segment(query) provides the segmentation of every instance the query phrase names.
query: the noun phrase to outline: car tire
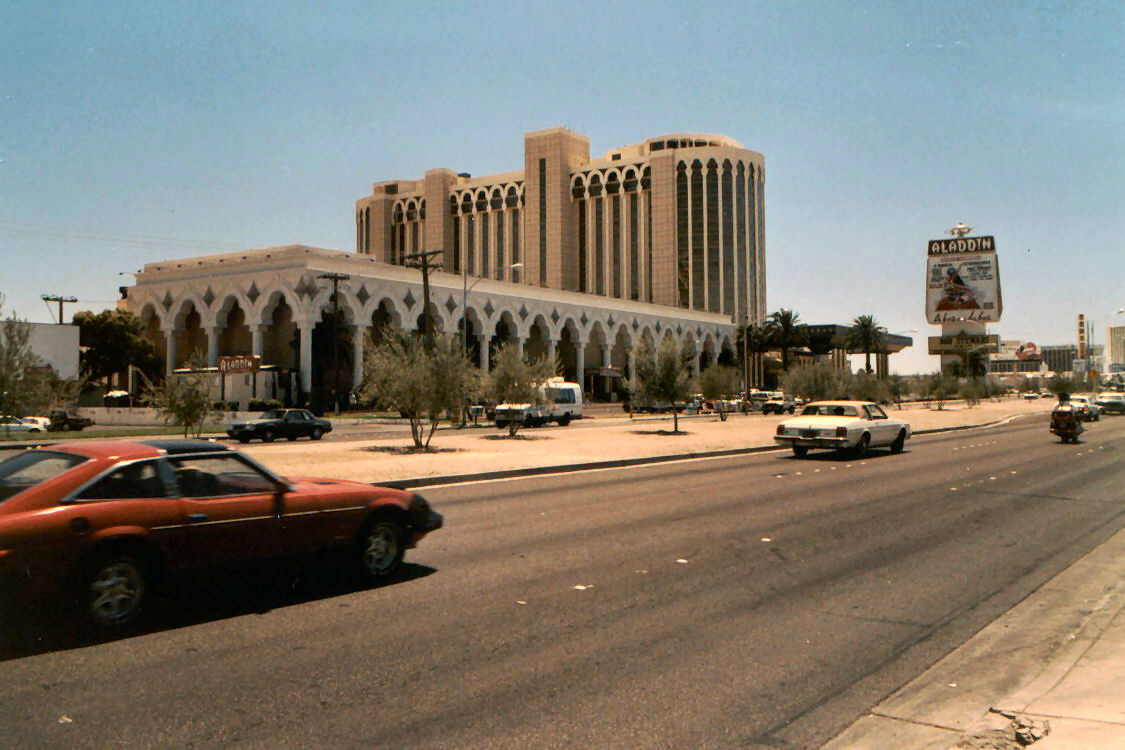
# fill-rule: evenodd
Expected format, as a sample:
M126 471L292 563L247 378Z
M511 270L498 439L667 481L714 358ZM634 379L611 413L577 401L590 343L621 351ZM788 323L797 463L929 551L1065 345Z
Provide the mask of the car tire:
M98 627L117 627L133 622L141 616L150 588L148 564L140 557L128 552L102 554L93 559L87 567L81 582L81 601L86 619Z
M400 567L405 551L405 537L402 527L393 520L385 516L376 516L366 523L360 533L356 545L357 560L359 571L366 580L373 581L385 578L394 573Z
M793 453L796 458L805 458L807 455L809 450L807 446L801 446L794 444L792 448Z
M320 440L323 435L323 430L319 427L314 427L310 434L310 438L315 441Z
M906 434L905 430L900 430L897 437L891 445L890 448L892 454L899 454L903 452L906 438Z
M237 439L239 442L244 444L249 443L251 438L247 436L239 436Z
M856 446L852 450L852 457L855 459L863 458L866 454L870 444L870 435L865 433L860 439Z
M275 436L272 430L266 430L263 434L262 438L263 442L267 443L271 443L275 440Z
M297 439L297 435L295 434L288 434L290 435L286 435L287 440L291 441L295 441Z
M558 420L558 425L561 427L565 427L569 425L571 418L569 414L561 416Z

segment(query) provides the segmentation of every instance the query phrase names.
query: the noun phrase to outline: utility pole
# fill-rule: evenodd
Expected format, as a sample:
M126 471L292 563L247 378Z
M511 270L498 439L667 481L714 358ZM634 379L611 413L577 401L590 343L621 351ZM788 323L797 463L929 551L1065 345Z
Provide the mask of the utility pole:
M57 324L64 324L63 313L63 303L75 303L78 301L76 297L71 296L49 295L45 294L41 295L41 299L48 303L55 302L58 304L58 317Z
M340 396L340 377L338 343L338 317L339 313L338 296L338 285L340 281L350 280L350 275L339 273L325 273L318 276L319 279L325 279L332 282L332 324L331 328L332 342L332 350L334 377L333 392L334 412L337 417L341 415Z
M430 301L429 272L441 268L441 263L431 263L431 257L444 254L442 250L435 250L424 252L416 253L403 256L407 266L421 269L423 278L423 291L424 303L423 312L424 328L423 332L427 349L432 351L433 343L433 322L429 313Z

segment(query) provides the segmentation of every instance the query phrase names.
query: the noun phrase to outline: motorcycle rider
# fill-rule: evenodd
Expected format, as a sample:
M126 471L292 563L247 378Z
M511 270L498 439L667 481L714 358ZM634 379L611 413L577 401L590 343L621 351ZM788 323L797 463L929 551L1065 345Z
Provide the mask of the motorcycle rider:
M1077 442L1078 436L1084 429L1077 410L1070 402L1070 394L1061 391L1058 395L1058 402L1051 412L1051 431L1061 436L1064 443L1069 438Z

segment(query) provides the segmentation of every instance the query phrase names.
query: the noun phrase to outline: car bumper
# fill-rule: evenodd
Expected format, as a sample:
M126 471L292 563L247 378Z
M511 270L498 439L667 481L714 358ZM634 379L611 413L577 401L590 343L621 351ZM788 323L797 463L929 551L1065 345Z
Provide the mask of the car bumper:
M774 436L774 440L781 445L807 447L815 447L835 449L846 448L850 446L848 439L844 438L830 437L804 437L795 435L787 436Z

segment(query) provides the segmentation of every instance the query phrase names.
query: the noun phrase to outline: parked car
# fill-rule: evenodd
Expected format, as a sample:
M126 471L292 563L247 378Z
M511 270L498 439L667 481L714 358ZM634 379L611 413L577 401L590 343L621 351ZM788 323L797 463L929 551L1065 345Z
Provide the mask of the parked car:
M13 434L40 433L44 432L43 427L36 423L26 419L8 415L0 416L0 435Z
M1086 421L1098 421L1100 418L1100 408L1086 396L1071 396L1070 401L1078 415L1079 419Z
M138 618L156 587L175 585L175 574L239 562L294 556L314 550L338 548L347 553L358 572L371 580L388 576L400 566L405 551L444 522L419 494L351 481L280 477L231 447L210 441L165 439L134 441L76 441L18 453L0 464L0 602L12 591L37 591L80 602L85 618L99 626L119 625Z
M49 430L50 418L39 416L26 416L21 418L24 423L31 423L37 425L44 431Z
M93 420L65 410L55 410L50 413L49 431L80 431L85 428L94 424Z
M795 398L788 396L781 396L769 399L762 403L761 410L763 414L768 414L773 413L780 414L787 413L791 414L795 413L798 403Z
M892 453L902 453L906 441L911 435L911 428L907 422L889 416L878 403L859 401L820 401L810 403L803 407L799 416L781 422L776 429L775 439L779 444L791 446L794 454L799 458L806 456L809 448L824 448L850 451L854 457L862 457L870 447L888 446Z
M1122 414L1125 413L1125 393L1110 391L1104 391L1097 394L1094 403L1102 411L1108 413Z
M565 381L561 378L553 378L540 386L547 401L546 405L541 407L525 403L506 403L497 405L494 411L495 425L500 428L505 427L514 422L527 426L541 426L553 421L560 426L567 426L572 419L582 419L583 397L581 386L577 383Z
M242 443L247 443L254 439L260 439L264 442L271 442L278 438L285 438L292 441L300 437L308 437L314 440L320 440L322 436L333 429L329 420L316 417L310 412L304 409L272 409L261 414L255 421L231 424L226 431L228 436Z

